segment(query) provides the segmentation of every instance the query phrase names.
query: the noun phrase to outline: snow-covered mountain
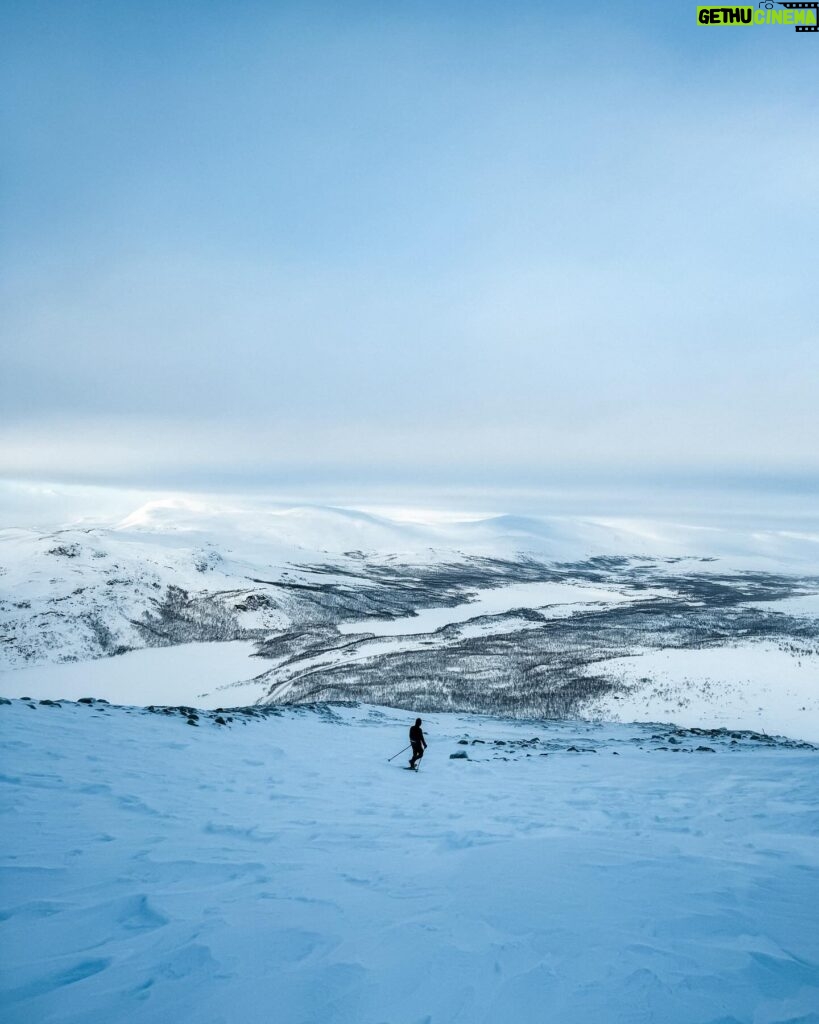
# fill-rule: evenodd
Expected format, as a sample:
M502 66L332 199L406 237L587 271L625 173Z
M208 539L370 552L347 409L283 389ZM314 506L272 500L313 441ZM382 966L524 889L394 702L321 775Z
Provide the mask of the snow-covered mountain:
M187 703L205 707L351 698L430 710L451 708L517 715L630 714L745 725L819 738L819 696L813 683L819 663L819 631L813 598L819 592L818 539L806 529L753 530L644 520L463 514L272 505L175 497L150 501L112 522L86 522L55 530L8 529L0 532L0 693L49 697L102 695L129 703ZM652 662L650 656L677 651L695 652L700 682L686 683L689 662ZM707 651L738 651L727 672L712 680ZM158 652L185 647L188 659ZM664 679L659 703L656 673ZM115 655L102 666L90 662Z

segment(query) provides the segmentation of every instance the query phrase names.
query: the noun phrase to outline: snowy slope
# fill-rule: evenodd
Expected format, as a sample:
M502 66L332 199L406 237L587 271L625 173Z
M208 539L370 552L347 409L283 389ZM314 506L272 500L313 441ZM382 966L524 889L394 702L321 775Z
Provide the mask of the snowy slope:
M157 1024L480 1024L582 1021L586 1024L815 1024L819 1017L819 855L816 782L819 752L732 737L705 737L654 728L498 721L458 715L424 716L431 747L418 775L385 760L404 745L409 716L373 708L288 711L266 717L233 716L225 727L203 714L194 728L182 717L96 706L35 706L0 706L0 826L5 837L0 865L0 1005L5 1024Z
M819 660L815 644L777 644L744 642L715 648L673 649L647 652L633 656L606 660L597 664L596 671L603 671L619 683L618 688L590 703L587 712L612 721L664 721L683 725L753 729L792 736L819 743Z

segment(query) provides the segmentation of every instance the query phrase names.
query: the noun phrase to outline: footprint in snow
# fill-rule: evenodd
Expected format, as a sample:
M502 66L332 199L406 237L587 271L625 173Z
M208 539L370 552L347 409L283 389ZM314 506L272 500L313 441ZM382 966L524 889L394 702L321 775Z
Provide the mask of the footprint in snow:
M75 984L102 972L111 964L111 958L99 958L97 959L86 959L59 970L49 972L15 989L9 990L4 994L4 1002L7 1006L45 995L67 986Z

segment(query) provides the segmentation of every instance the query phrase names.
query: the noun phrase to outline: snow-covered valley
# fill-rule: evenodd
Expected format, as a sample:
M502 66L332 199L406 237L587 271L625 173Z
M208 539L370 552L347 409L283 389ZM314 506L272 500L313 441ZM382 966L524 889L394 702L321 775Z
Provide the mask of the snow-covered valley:
M459 710L524 717L598 717L675 720L704 725L739 725L819 740L819 566L817 533L807 530L685 525L668 520L408 514L325 507L284 507L176 498L149 502L116 521L78 522L53 530L0 530L0 695L51 698L97 696L128 704L174 703L208 707L352 700L424 711ZM764 662L763 681L744 669Z
M451 1024L455 1022L581 1020L594 1024L683 1024L816 1022L819 1002L817 751L746 734L705 735L661 727L531 722L439 714L424 717L430 747L418 774L402 770L405 756L386 760L404 746L409 715L378 708L259 709L217 721L215 714L159 713L94 704L32 705L17 700L0 708L3 853L0 922L2 1003L7 1024L136 1024L169 1020L199 1024L320 1024Z

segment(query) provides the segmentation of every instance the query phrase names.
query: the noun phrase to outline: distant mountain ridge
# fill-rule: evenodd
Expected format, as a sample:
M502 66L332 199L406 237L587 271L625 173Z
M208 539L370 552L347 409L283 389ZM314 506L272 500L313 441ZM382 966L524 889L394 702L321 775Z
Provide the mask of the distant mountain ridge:
M616 700L642 686L638 659L645 653L743 643L767 644L766 665L778 665L777 645L812 664L819 655L819 627L800 599L819 593L815 536L799 531L741 531L656 520L395 513L319 506L270 507L172 497L147 503L109 525L71 526L56 531L0 530L0 670L105 657L133 650L198 642L253 641L257 655L248 671L255 687L236 699L293 703L315 700L356 699L433 710L453 708L497 714L561 717L597 707L616 715ZM671 679L672 707L680 685Z

